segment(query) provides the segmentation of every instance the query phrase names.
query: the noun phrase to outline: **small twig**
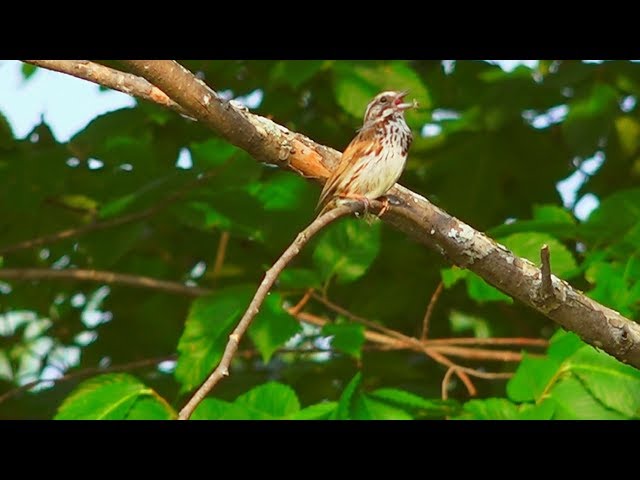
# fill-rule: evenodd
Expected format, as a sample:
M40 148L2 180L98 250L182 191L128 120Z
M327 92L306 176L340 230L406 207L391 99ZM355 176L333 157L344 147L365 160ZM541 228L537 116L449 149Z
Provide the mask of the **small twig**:
M289 309L289 313L293 316L297 316L302 310L306 305L311 297L313 292L313 288L309 288L305 293L298 303L293 307Z
M440 353L424 347L423 352L437 362L450 368L454 367L454 373L458 376L465 386L470 396L472 397L477 395L477 390L468 375L472 369L468 369L457 365L452 362L446 357Z
M446 345L487 345L491 346L498 345L521 346L547 348L549 344L548 340L531 338L471 338L455 338L433 339L426 340L422 343L429 346Z
M251 302L241 320L231 334L221 359L218 365L185 406L179 413L179 419L185 420L189 418L197 406L222 378L229 375L229 366L242 337L257 314L261 305L269 291L286 265L298 254L303 247L315 234L334 221L355 211L356 205L340 206L316 218L306 229L302 231L274 264L266 273Z
M441 386L441 394L442 400L447 400L448 396L449 384L452 376L455 372L456 371L456 367L450 367L446 372L443 378Z
M324 296L314 292L311 293L313 298L319 301L333 311L348 318L353 321L362 324L370 329L379 331L389 336L403 340L410 338L394 330L388 328L382 325L352 313L343 307L332 302Z
M442 281L440 281L437 287L432 295L426 311L425 315L423 319L422 329L420 339L426 341L428 334L429 323L435 306L444 288L444 285Z
M64 230L33 239L22 241L18 243L0 248L0 256L14 251L31 248L42 245L47 244L66 239L80 236L87 233L110 228L137 221L152 216L171 204L181 198L199 184L207 181L221 171L225 166L219 168L213 169L206 172L193 181L185 185L156 204L144 210L120 216L115 218L93 223L79 227Z
M74 280L89 281L110 284L120 284L140 288L149 288L166 292L196 297L206 295L212 292L209 288L191 287L176 282L159 280L151 277L96 270L76 269L57 270L42 268L2 268L0 271L0 279L23 280Z
M224 263L226 252L228 242L230 235L228 231L223 231L221 234L217 249L216 256L212 273L212 276L214 279L218 277Z
M543 299L548 299L553 297L554 293L551 275L550 254L548 245L544 244L540 250L541 264L541 293Z
M162 357L139 360L123 364L106 367L92 367L76 371L54 379L39 379L28 383L4 393L0 397L0 404L22 392L29 390L40 383L51 382L55 384L100 373L100 374L113 372L134 370L135 369L158 364L165 361L177 359L176 353Z
M189 116L187 112L179 105L168 97L165 93L142 77L127 73L87 60L23 60L23 62L76 77L103 86L167 107L183 115Z

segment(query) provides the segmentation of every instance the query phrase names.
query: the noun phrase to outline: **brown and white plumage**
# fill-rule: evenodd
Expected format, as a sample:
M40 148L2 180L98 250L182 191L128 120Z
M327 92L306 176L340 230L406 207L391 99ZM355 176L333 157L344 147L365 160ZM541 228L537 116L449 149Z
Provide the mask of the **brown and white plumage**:
M326 181L317 206L323 207L323 212L330 206L333 200L345 199L372 200L381 197L395 184L403 172L413 135L404 118L404 111L415 104L402 102L407 92L386 91L379 94L369 103L365 114L363 126L345 150L337 166Z

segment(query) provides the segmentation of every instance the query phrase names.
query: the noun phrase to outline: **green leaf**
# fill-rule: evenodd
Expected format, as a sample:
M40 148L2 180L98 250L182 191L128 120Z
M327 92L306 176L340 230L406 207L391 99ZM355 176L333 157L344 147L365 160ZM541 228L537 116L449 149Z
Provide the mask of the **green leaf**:
M482 420L513 420L518 418L519 414L518 407L507 399L499 398L489 398L481 400L471 400L465 403L463 407L463 412L457 419Z
M202 142L197 142L191 143L189 147L194 164L206 168L217 167L225 163L233 155L238 152L238 148L223 139L215 138L210 138Z
M338 405L338 402L323 402L307 407L295 413L288 418L292 420L325 420L330 418L334 413Z
M321 60L288 60L284 61L279 61L273 68L271 75L271 80L277 83L284 83L295 89L297 89L305 82L315 75L322 67L325 61Z
M406 411L394 406L379 401L362 394L357 394L353 400L352 411L352 418L356 420L410 420L414 418Z
M288 172L278 172L267 180L253 185L252 192L261 203L266 211L284 211L297 210L300 206L300 199L308 193L308 182L298 175Z
M453 267L440 270L442 280L445 288L449 289L456 284L459 280L466 279L471 271L464 269L455 266Z
M65 194L61 196L56 199L59 203L72 209L85 211L89 213L93 213L97 210L98 206L98 202L91 198L84 195Z
M181 383L181 393L191 390L199 385L220 361L225 346L228 340L228 335L248 306L249 300L254 292L252 286L244 285L222 289L209 296L198 298L192 304L185 324L185 328L178 344L178 360L175 372L176 379Z
M554 419L606 420L625 419L626 417L615 411L607 408L589 393L583 384L575 377L571 376L557 383L551 392L550 399L555 405L555 412Z
M129 374L118 373L101 375L88 380L80 384L64 401L60 406L54 419L63 420L116 420L125 418L136 401L142 396L152 395L154 391Z
M529 404L523 404L520 408L517 418L520 420L548 420L552 419L555 412L555 405L553 401L547 400L535 405Z
M588 292L588 296L593 299L619 311L622 315L633 317L640 306L640 280L635 278L633 272L637 262L636 257L631 257L623 263L615 262L594 261L586 270L585 276L588 281L595 284L594 288Z
M36 72L38 68L34 65L26 63L22 63L21 67L21 71L23 78L25 81L32 77L35 72Z
M339 323L335 324L327 323L322 329L321 335L332 336L331 344L332 348L342 351L358 359L361 357L361 349L365 342L364 329L363 325L351 323Z
M412 413L418 417L439 417L441 418L457 414L461 407L457 401L453 400L427 399L406 391L393 388L382 388L368 394L368 397L393 405L397 406Z
M246 406L233 403L210 397L203 400L198 406L190 418L192 420L249 420L254 418L253 414Z
M565 121L561 124L565 139L575 155L586 157L596 152L601 137L606 137L613 126L614 115L618 112L618 94L613 87L603 82L594 84L589 94L583 97L578 97L570 103L570 109Z
M441 270L441 275L445 288L450 288L456 284L459 280L464 279L467 287L467 294L474 300L481 303L485 302L502 301L509 303L513 303L513 299L489 284L476 274L468 270L455 267Z
M355 219L347 219L329 226L321 236L317 244L313 254L314 263L320 270L326 281L335 275L340 284L352 282L364 275L379 253L381 240L381 223L377 222L371 225Z
M105 219L117 216L124 211L136 201L138 197L135 193L131 193L107 202L100 208L99 215L100 219Z
M561 364L553 358L541 358L533 357L525 353L521 362L514 376L509 381L507 385L507 394L511 400L518 402L538 401L541 397L551 386L552 381L556 380Z
M607 354L585 345L568 360L568 366L593 396L606 407L617 411L629 418L640 418L640 371L628 365L624 364Z
M576 224L576 220L572 213L568 210L566 208L551 204L547 204L545 205L534 205L533 210L533 219L539 221L548 221L559 225L563 224L568 226Z
M299 329L299 323L288 313L283 309L282 304L283 300L280 294L270 292L264 302L259 313L253 321L248 331L248 335L256 346L261 355L263 362L268 363L273 353L295 334Z
M352 418L351 414L351 410L353 398L362 380L362 375L359 371L344 389L340 397L335 413L335 419L344 420Z
M127 420L169 420L177 418L177 414L170 405L169 405L162 399L154 395L152 396L138 398L129 411L126 417Z
M456 310L452 310L449 316L449 320L453 333L459 333L471 330L476 338L487 338L491 336L491 333L489 323L483 318L463 313Z
M280 275L278 279L278 286L284 289L320 288L322 284L321 279L315 270L300 268L286 268Z
M481 303L485 302L502 301L508 303L513 303L513 299L500 291L496 288L489 284L475 273L469 271L467 278L467 290L469 297Z
M575 333L566 331L559 329L555 333L551 339L548 350L547 355L552 359L559 363L564 361L585 345L585 344Z
M234 404L243 406L255 412L255 418L274 419L285 418L293 415L300 411L300 404L297 396L294 390L290 386L275 382L270 382L258 386L237 398Z
M567 278L576 273L577 265L571 253L565 246L552 236L542 233L530 232L528 233L517 233L499 240L516 255L528 259L536 265L540 265L540 249L545 243L549 246L551 261L551 267L552 271L555 275Z
M590 215L585 223L583 224L581 234L587 238L595 241L596 245L600 245L611 242L617 243L640 222L640 187L635 189L621 190L603 199L598 207Z
M337 62L335 70L335 93L338 104L348 113L355 117L362 118L368 104L378 93L388 90L409 90L409 98L415 98L419 102L421 109L429 109L431 105L431 99L428 91L421 79L414 70L403 61L393 61L380 64L368 62L349 63L345 62ZM422 116L421 121L426 119L426 115L413 112L406 116L408 121L412 126L416 116Z

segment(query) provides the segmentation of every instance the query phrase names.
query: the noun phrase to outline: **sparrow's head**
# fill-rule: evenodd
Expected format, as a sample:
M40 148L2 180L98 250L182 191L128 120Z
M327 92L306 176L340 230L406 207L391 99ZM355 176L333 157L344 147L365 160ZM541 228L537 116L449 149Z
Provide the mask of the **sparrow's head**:
M386 91L377 95L369 104L365 113L364 120L365 124L385 118L397 113L402 114L405 110L417 106L416 102L410 103L405 103L404 98L408 92L406 91Z

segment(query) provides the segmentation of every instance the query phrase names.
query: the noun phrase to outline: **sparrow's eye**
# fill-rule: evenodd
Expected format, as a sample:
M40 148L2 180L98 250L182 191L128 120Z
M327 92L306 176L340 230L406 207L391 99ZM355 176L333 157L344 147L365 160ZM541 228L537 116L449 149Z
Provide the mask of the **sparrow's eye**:
M386 96L384 96L380 98L380 103L386 103L388 100Z

